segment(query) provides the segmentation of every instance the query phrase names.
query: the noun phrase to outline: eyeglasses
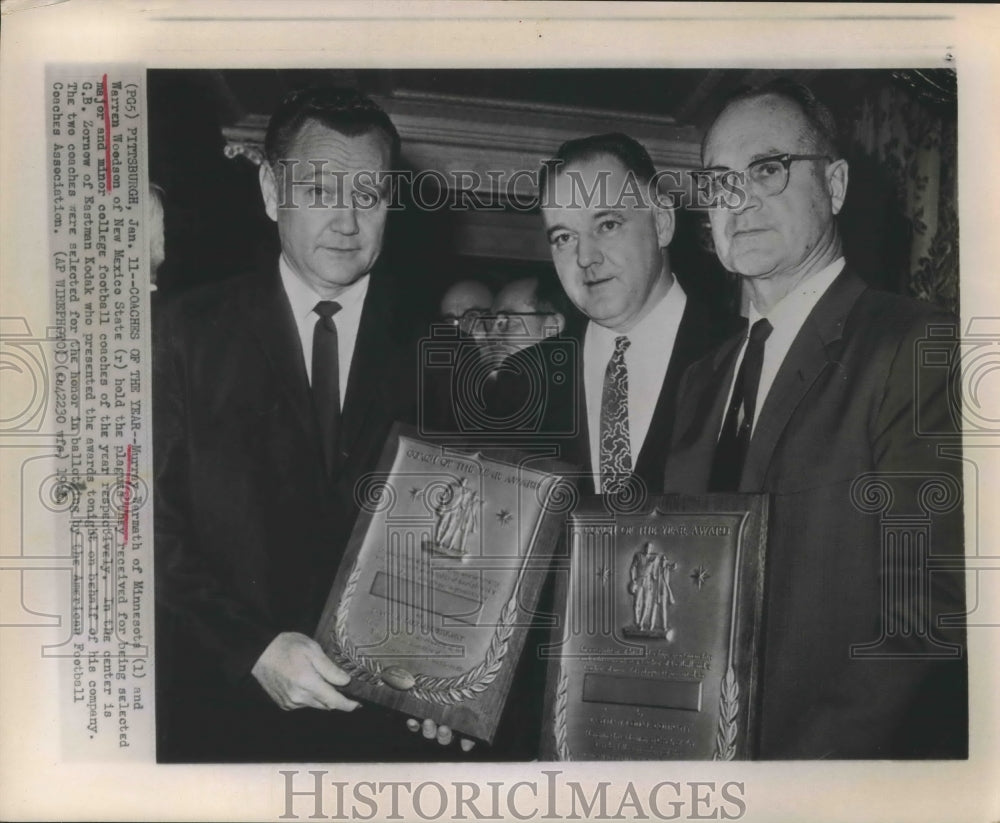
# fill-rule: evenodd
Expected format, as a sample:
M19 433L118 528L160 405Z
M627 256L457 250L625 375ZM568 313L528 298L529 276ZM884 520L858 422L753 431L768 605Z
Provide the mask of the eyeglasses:
M548 317L553 315L553 311L501 311L496 313L482 315L479 320L479 327L485 331L502 332L512 331L516 334L528 335L526 323L519 318L532 317Z
M833 160L829 156L816 154L782 154L758 159L749 164L743 172L730 169L703 169L701 174L706 175L709 181L709 192L713 199L731 197L735 188L747 181L754 184L764 196L773 196L781 194L787 186L790 174L790 166L792 162L803 160Z
M461 324L466 324L470 327L481 318L489 312L485 309L470 309L459 315L451 313L442 314L442 319L447 323L453 326L458 326Z
M538 316L549 316L553 312L537 311L501 311L483 319L492 319L494 329L506 330L510 325L512 318L516 318Z

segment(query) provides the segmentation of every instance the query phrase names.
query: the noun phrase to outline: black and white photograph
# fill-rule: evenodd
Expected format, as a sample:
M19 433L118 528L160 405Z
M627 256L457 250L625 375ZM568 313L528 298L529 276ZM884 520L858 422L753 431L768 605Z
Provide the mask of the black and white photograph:
M452 0L205 0L4 0L0 92L0 818L15 820L511 820L983 821L996 819L1000 598L996 511L1000 292L991 275L996 249L997 6Z
M345 695L356 659L330 658L313 636L372 473L394 422L412 424L447 456L505 444L575 466L579 493L605 495L625 514L663 493L760 492L770 496L761 621L743 690L756 721L731 724L748 757L767 759L962 759L968 751L960 409L954 393L958 337L957 82L951 69L850 70L525 70L149 71L150 175L163 204L163 259L156 272L153 358L158 680L157 754L164 761L534 760L539 756L546 657L554 653L544 631L530 631L493 741L464 740L451 726L362 703ZM370 637L368 678L393 665L411 677L436 671L443 648L421 646L466 608L489 637L490 564L508 539L523 556L517 528L488 530L497 493L474 471L470 486L443 466L441 499L394 507L385 520L425 517L412 533L425 543L435 515L464 519L460 560L404 550L391 582L415 584L416 568L430 569L423 600L382 591L381 634L404 633L408 641L383 649ZM618 684L577 695L585 737L613 733L590 750L594 758L647 759L641 729L657 728L677 760L711 756L688 744L692 716L711 708L632 692ZM682 665L708 648L667 637L632 645L610 634L602 639L633 653L634 674L670 691L726 671L726 656L716 653L706 671ZM519 620L549 627L557 644L566 615L548 595L537 609L522 602ZM695 541L668 536L659 543L683 563L700 551ZM470 649L455 671L465 677L487 650ZM503 499L514 524L529 511Z

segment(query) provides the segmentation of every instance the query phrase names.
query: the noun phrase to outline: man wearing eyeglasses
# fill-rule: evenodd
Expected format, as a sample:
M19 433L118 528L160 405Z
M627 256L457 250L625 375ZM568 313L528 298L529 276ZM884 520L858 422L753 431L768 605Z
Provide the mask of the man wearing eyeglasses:
M573 393L572 369L575 362L575 343L562 337L572 310L555 274L515 279L502 288L495 298L491 315L485 319L490 359L494 376L484 387L484 399L497 432L544 433L552 437L571 432Z
M758 756L766 759L964 757L967 747L964 632L936 624L941 615L963 615L961 473L956 442L957 422L948 414L948 368L924 369L916 346L924 339L956 340L956 318L915 300L870 290L844 259L836 218L847 196L848 164L839 153L833 117L806 87L779 82L734 98L706 131L702 158L722 200L709 214L718 259L741 279L749 305L748 328L687 370L681 385L673 447L664 472L668 492L768 492L771 503L766 569L764 647ZM926 497L931 487L943 494L936 503Z
M422 352L419 392L419 421L421 432L426 436L456 435L481 429L481 414L474 405L460 405L464 385L470 380L478 381L486 367L485 359L487 352L483 318L489 314L493 298L491 289L479 280L467 279L455 283L446 290L439 303L439 323L432 327L429 342L434 354L428 354L426 349ZM440 368L442 361L448 365Z
M515 279L501 289L493 303L492 309L490 341L497 350L500 361L539 342L558 336L564 330L566 319L563 310L554 304L554 291L550 288L547 294L540 293L542 284L537 276Z
M440 314L442 321L456 325L463 336L471 337L481 316L489 313L493 298L492 292L486 285L476 280L464 280L450 286L441 299Z

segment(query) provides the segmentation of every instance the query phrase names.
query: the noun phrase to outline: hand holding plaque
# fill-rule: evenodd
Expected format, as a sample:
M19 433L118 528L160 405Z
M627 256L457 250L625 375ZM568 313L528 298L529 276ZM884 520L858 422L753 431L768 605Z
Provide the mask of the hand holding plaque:
M385 448L379 470L362 491L366 498L315 636L329 657L353 678L343 692L452 728L455 733L491 743L548 565L571 501L563 476L570 468L546 459L526 459L512 452L463 453L421 441L399 426Z

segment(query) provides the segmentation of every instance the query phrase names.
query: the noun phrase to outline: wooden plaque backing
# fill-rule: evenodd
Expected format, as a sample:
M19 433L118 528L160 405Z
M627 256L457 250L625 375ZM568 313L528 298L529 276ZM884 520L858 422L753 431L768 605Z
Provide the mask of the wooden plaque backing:
M411 428L397 424L388 440L376 471L362 480L358 492L362 508L317 629L316 638L330 658L351 675L351 683L342 690L348 695L450 726L456 733L492 743L550 560L575 498L570 465L509 450L472 452L419 439Z
M612 512L610 498L588 497L572 515L568 529L570 544L568 567L557 570L556 613L560 619L548 657L543 758L555 760L659 760L750 759L754 756L768 502L767 495L715 494L695 496L667 495L649 499L640 512Z

